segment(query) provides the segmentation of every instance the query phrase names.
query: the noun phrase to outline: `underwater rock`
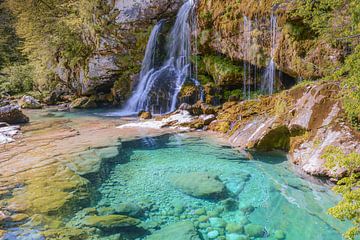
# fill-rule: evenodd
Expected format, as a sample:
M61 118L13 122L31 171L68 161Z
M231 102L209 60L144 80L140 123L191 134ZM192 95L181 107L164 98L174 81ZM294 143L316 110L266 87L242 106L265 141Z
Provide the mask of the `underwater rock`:
M209 217L209 221L212 227L217 228L222 228L226 227L227 224L226 223L222 218L214 217L210 218Z
M214 239L218 237L219 236L219 232L216 230L215 230L208 232L208 234L207 235L209 239Z
M120 203L115 209L116 213L133 217L139 217L143 215L143 211L141 207L136 204L132 203Z
M280 230L276 230L274 233L274 238L278 240L282 240L286 238L286 235L284 231Z
M239 204L239 208L244 214L248 214L247 215L252 213L255 209L254 206L253 206L249 204L245 204L241 203Z
M42 106L39 101L34 98L34 97L24 95L21 99L20 99L18 103L21 108L24 109L38 109L42 108Z
M20 124L29 122L29 118L25 115L24 115L20 109L21 108L17 105L10 104L2 107L0 107L0 122L5 122L9 124Z
M173 177L172 181L175 187L176 187L181 191L185 193L194 197L202 198L206 198L219 199L226 197L226 190L225 186L219 179L216 175L212 175L208 173L198 172L194 172L192 173L183 174Z
M94 229L87 229L67 228L60 228L58 229L49 229L45 231L42 232L42 234L45 238L46 239L68 239L85 240L90 238L91 234L94 234Z
M238 209L238 202L235 200L231 198L228 198L222 201L221 200L221 204L225 207L223 208L227 211L234 211Z
M180 222L171 224L165 227L146 238L146 240L200 240L200 238L192 223L189 221L183 221L185 222Z
M242 235L234 233L229 233L231 234L226 234L226 240L249 240L250 238L248 236L244 235Z
M244 226L241 224L233 222L231 222L226 225L226 231L229 233L243 233L244 231Z
M263 226L256 224L249 224L244 227L244 229L246 234L251 237L263 237L265 233L265 228L264 230Z
M89 216L85 217L83 222L85 226L94 227L102 229L110 229L126 227L134 227L140 224L140 220L130 217L123 215L109 215L105 216Z

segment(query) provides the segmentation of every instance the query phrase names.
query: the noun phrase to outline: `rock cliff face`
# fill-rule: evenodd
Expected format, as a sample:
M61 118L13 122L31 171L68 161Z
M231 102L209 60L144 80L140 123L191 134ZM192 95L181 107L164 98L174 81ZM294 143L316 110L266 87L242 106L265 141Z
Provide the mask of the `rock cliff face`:
M137 74L140 72L141 64L150 32L154 23L161 18L170 19L174 17L182 3L182 0L177 0L173 1L167 0L148 0L144 1L136 0L131 1L115 0L108 2L94 13L95 24L101 28L98 33L94 34L85 41L92 46L93 50L91 55L81 67L70 68L60 60L56 69L56 74L62 81L67 83L79 95L86 96L97 95L96 102L105 102L117 104L122 103L130 94L133 86L137 80Z
M210 52L220 53L235 61L246 61L259 67L265 67L271 58L271 48L274 47L273 57L278 69L287 74L293 77L310 78L316 78L324 76L331 66L336 66L340 63L342 56L342 52L341 48L335 48L329 43L324 40L316 38L316 34L305 31L311 27L304 25L301 19L294 18L291 13L294 7L293 1L289 1L281 5L273 5L273 1L267 0L261 2L249 0L242 1L232 0L201 0L199 3L198 15L199 21L199 35L202 55L206 55ZM275 32L272 32L271 25L271 15L276 18ZM276 37L273 45L271 39L272 33Z
M266 151L277 149L288 151L292 162L300 166L302 170L312 175L321 176L337 177L344 173L344 169L338 169L335 171L328 171L324 166L325 161L322 156L328 146L337 146L347 153L354 152L360 153L360 148L359 144L360 138L359 133L346 124L344 120L344 113L340 101L337 96L339 89L338 83L318 83L316 84L299 86L279 94L250 101L239 102L229 102L225 104L218 114L217 120L210 124L210 129L224 132L229 136L231 144L236 147L243 149L256 149ZM225 128L222 126L229 126Z

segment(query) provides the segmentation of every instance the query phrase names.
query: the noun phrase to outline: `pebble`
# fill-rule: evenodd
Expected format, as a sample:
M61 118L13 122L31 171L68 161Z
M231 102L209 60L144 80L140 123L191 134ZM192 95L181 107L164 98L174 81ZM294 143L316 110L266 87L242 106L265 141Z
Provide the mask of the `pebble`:
M218 237L219 236L219 232L216 230L212 230L214 231L209 232L207 235L209 239L214 239Z

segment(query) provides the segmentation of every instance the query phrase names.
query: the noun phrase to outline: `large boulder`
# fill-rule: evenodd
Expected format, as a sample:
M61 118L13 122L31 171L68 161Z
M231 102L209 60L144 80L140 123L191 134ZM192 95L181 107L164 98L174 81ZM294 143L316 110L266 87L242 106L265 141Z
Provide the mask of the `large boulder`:
M96 102L91 98L87 97L76 98L70 105L70 108L73 109L87 109L96 108L97 106Z
M2 107L0 107L0 122L5 122L11 124L20 124L29 122L29 118L25 115L24 115L20 109L21 108L17 105L10 104Z
M42 108L42 106L38 100L31 96L27 96L25 95L18 102L20 107L24 109L38 109Z
M200 238L192 223L189 221L186 221L182 222L174 223L165 227L146 238L146 240L200 240Z
M226 189L225 185L221 182L217 176L204 172L193 172L191 173L181 174L173 177L172 181L173 185L181 191L185 193L194 197L203 198L207 198L220 199L226 197Z

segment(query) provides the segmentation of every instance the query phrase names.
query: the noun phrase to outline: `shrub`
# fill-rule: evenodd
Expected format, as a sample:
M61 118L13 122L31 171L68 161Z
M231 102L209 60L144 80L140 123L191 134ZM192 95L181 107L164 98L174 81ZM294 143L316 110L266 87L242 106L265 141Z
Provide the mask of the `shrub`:
M32 91L34 87L33 73L33 69L30 65L24 64L26 65L13 65L5 68L1 71L0 80L0 93L3 94L8 94L12 95L27 92Z

